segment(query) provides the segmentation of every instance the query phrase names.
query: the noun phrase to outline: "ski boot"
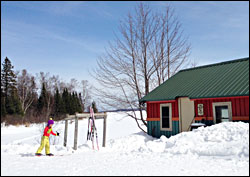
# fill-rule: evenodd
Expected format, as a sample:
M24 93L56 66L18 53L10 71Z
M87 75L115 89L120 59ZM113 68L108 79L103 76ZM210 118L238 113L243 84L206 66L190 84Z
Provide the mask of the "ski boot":
M45 155L47 156L54 156L54 154L50 153L48 154Z
M35 153L35 156L41 156L43 154L39 153Z

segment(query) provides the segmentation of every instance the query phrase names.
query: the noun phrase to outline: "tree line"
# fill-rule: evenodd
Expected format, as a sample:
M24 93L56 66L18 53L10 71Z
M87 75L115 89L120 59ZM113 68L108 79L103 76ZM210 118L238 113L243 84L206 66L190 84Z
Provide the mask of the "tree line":
M47 121L49 116L52 116L56 120L64 119L66 114L75 114L76 112L81 113L85 111L89 112L88 108L91 104L95 112L98 112L95 101L91 102L90 92L91 88L86 80L81 80L81 91L76 91L79 82L75 79L71 79L70 83L66 83L60 80L58 76L52 76L48 73L41 72L35 76L29 73L24 68L21 72L17 71L14 71L14 67L11 63L10 59L7 56L2 63L1 74L1 123L5 122L7 124L14 124L37 123Z

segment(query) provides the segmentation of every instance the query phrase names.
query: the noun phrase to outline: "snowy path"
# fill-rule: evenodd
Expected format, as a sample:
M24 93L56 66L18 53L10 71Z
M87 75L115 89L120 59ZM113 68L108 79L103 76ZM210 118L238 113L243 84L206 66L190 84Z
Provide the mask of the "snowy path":
M230 175L234 176L241 175L249 175L248 167L249 163L245 162L241 162L234 160L230 160L211 158L204 157L202 158L191 158L188 155L172 157L167 155L158 153L148 154L141 154L111 153L113 154L102 152L86 152L79 154L73 154L69 156L43 157L29 157L3 154L1 158L5 159L5 163L1 163L2 175L41 175L45 176L56 175L68 176L81 175L95 175L99 176L106 175L226 175L226 176ZM21 161L23 165L19 165ZM218 169L218 163L220 166Z

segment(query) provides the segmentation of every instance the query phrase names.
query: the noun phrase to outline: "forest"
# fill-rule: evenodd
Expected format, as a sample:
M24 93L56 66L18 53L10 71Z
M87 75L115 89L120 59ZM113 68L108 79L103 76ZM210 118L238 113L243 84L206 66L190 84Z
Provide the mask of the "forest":
M49 117L53 117L56 120L64 119L67 113L71 115L76 113L89 112L88 108L91 104L95 112L98 112L95 101L91 101L90 91L90 87L87 80L82 80L80 86L78 81L75 79L71 79L69 83L64 82L57 76L42 72L38 73L34 76L25 69L21 71L15 71L10 59L7 56L2 63L1 74L1 123L5 122L6 125L17 125L24 124L28 126L31 123L39 123L47 121Z

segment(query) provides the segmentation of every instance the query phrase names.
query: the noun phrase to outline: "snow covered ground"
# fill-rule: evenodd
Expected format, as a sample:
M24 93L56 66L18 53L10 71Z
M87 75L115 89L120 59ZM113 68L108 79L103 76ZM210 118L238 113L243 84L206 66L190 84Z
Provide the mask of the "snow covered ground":
M102 132L103 120L96 120L96 124L98 130L100 150L92 150L92 144L86 141L87 131L87 120L79 120L78 151L73 151L74 127L74 121L69 126L68 142L67 147L63 147L64 121L58 122L54 125L53 130L61 133L59 137L51 137L51 152L57 156L51 157L44 156L36 157L34 155L40 144L41 134L44 124L34 124L29 127L19 126L20 127L8 126L10 127L1 126L1 175L45 175L49 176L60 175L142 175L235 175L249 175L249 124L240 122L227 122L204 128L202 127L191 132L186 132L167 138L163 136L159 139L153 138L141 132L138 128L135 121L127 116L123 113L108 113L107 124L107 141L105 149L101 147L102 141Z

